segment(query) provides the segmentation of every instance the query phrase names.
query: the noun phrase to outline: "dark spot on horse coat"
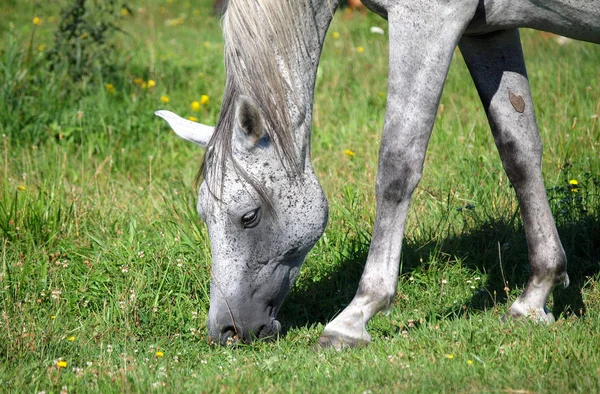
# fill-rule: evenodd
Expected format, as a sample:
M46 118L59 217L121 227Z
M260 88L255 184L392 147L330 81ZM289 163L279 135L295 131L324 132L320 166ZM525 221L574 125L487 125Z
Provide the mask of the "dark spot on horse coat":
M394 202L399 204L401 202L405 199L406 195L407 184L405 179L400 178L396 178L389 183L385 188L383 192L383 199Z
M523 113L525 108L525 102L521 95L516 95L511 91L509 91L509 100L511 104L516 111L520 113Z

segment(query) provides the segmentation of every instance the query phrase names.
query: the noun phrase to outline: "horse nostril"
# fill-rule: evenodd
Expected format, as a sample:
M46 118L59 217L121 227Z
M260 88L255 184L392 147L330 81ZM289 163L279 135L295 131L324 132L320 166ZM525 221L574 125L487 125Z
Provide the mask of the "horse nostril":
M233 341L237 341L239 339L238 336L235 326L226 326L221 329L220 336L220 343L223 344L227 344Z
M270 325L262 325L256 333L256 336L260 339L267 339L272 340L278 337L281 328L281 324L277 320L273 320Z
M256 338L260 339L265 337L269 335L269 330L268 330L266 325L263 325L259 327L254 334Z

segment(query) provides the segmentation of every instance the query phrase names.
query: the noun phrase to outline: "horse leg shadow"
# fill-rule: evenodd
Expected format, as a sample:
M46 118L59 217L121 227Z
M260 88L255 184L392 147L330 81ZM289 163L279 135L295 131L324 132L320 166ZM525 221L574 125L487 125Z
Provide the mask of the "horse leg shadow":
M527 264L527 246L522 225L515 225L514 216L482 220L455 234L447 234L441 238L433 233L430 237L406 239L403 246L402 267L401 275L408 275L420 266L422 261L432 261L440 252L453 256L461 256L460 263L453 260L443 264L460 264L475 272L486 273L487 279L484 287L475 292L471 298L454 308L429 311L428 315L440 319L454 319L497 308L505 309L513 300L509 299L510 289L524 288L529 276L529 268ZM285 332L290 329L327 323L351 301L355 293L368 253L370 238L368 233L356 234L329 243L333 246L325 252L339 254L329 270L312 263L309 257L296 285L283 305L280 316ZM582 297L582 292L590 279L600 274L600 218L589 215L581 218L575 223L556 223L567 255L568 269L571 282L568 288L557 287L553 294L552 311L555 317L584 316L587 310ZM402 303L397 301L394 308L403 308Z

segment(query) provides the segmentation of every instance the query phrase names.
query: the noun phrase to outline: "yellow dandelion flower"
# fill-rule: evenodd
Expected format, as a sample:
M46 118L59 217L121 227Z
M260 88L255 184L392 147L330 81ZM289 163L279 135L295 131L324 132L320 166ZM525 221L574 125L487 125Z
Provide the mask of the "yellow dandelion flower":
M363 48L365 47L359 46L356 49L356 51L359 53L363 53L365 49Z
M207 41L205 41L204 44L205 47L208 48L211 46L211 43Z
M75 336L71 336L66 339L69 341L75 341L76 337Z
M455 357L451 354L447 354L445 357L448 359L452 359Z
M197 101L193 101L191 104L191 108L192 110L197 112L200 111L201 106L199 102Z
M18 184L17 189L21 191L25 191L26 189L27 188L23 185L19 185Z
M88 37L88 33L84 32L80 37L82 40L86 39Z
M334 39L338 39L340 36L339 32L334 32L333 31L332 36Z
M62 368L66 368L68 364L67 362L63 360L59 360L57 363L57 367Z
M57 317L55 315L51 315L50 317L51 319L55 319Z
M343 152L348 156L350 157L354 157L355 156L355 152L349 149L347 149Z
M184 18L180 17L179 18L167 20L166 23L167 26L175 27L184 23Z
M199 74L198 72L198 78L203 78L204 77L204 73L200 72Z
M134 81L135 84L141 86L143 83L144 85L144 80L141 78L135 78Z
M578 191L578 181L574 179L572 179L568 181L569 185L569 188L572 193L577 193Z
M164 103L169 103L169 97L165 95L164 95L160 97L160 101Z
M122 8L121 11L121 15L124 16L128 16L129 14L129 10L126 8Z
M105 84L106 91L111 94L115 92L115 88L113 84L112 83L109 83Z
M42 22L42 21L39 17L35 16L37 17L34 17L32 23L33 21L33 24L37 26L41 24Z
M210 99L208 95L202 95L200 99L200 103L201 105L205 105L208 104L209 100Z
M156 82L153 80L148 80L147 83L147 88L149 89L155 86L156 86Z
M473 365L474 361L473 363L473 360L469 359L468 361L467 359L467 364L469 365Z
M155 353L156 357L160 358L164 356L164 352L160 351L156 351Z
M197 122L198 120L197 118L193 116L189 116L188 118L190 121Z
M40 44L38 47L38 51L43 52L45 49L46 45L44 44Z

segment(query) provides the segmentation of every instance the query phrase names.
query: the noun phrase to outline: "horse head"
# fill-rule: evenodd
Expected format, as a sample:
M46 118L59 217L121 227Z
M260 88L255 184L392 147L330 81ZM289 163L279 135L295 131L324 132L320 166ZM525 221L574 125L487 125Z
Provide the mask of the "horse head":
M211 242L212 256L212 269L208 329L210 338L223 344L232 341L249 342L257 338L274 337L280 330L281 326L276 317L283 301L293 284L306 255L323 233L328 217L327 200L308 160L300 171L291 172L286 167L267 130L260 110L249 97L239 96L236 100L229 130L224 131L228 139L224 144L214 146L208 143L216 132L214 128L183 119L169 111L157 111L157 115L165 119L179 136L206 148L203 179L199 189L197 209L207 226Z

